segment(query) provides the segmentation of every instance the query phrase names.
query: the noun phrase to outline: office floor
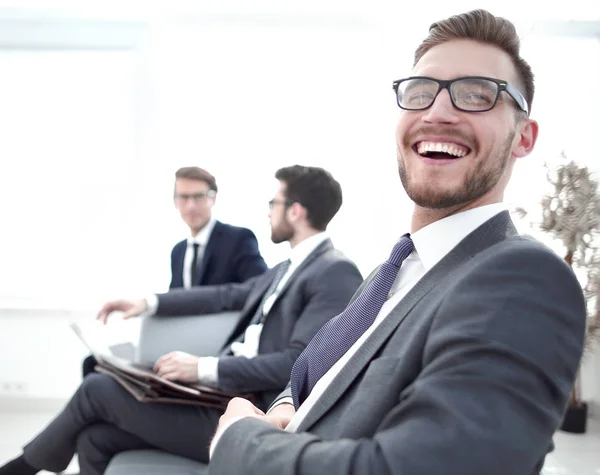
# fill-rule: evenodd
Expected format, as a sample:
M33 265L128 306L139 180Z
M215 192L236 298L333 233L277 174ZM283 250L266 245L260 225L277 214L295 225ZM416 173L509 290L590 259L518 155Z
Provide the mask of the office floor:
M544 471L544 475L600 475L600 419L591 419L589 425L589 431L584 435L576 435L559 432L555 435L556 450L547 457ZM0 404L0 465L19 454L22 446L26 442L43 428L60 407L52 408L46 407L42 409L6 408ZM74 461L66 472L77 472L77 466Z

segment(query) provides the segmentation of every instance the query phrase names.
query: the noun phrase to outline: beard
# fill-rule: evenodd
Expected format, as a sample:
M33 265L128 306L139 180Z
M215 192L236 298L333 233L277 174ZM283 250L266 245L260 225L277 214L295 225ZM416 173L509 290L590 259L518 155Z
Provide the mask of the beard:
M292 239L294 235L294 230L293 228L285 216L284 216L283 220L276 226L271 227L271 239L274 244L277 244L288 241Z
M517 132L513 131L497 151L492 151L488 157L479 161L472 169L468 171L461 186L453 190L447 190L425 186L419 186L412 183L410 176L406 169L406 163L398 146L397 150L399 175L403 186L410 199L417 205L423 208L436 209L442 209L460 206L478 199L495 187L504 174L509 162L512 142Z

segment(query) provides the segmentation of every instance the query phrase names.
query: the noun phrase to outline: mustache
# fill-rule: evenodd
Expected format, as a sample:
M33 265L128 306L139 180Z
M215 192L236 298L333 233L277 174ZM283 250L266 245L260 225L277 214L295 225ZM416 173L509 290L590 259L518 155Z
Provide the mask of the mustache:
M421 126L411 132L406 134L402 143L405 148L409 148L416 142L416 138L422 136L443 136L456 141L472 147L476 142L475 138L472 135L457 129L456 127L450 126Z

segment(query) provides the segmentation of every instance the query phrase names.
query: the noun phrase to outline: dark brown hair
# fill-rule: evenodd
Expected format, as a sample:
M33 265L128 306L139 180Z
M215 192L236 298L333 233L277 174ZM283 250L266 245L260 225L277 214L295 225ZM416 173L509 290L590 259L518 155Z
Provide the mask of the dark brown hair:
M296 202L302 205L307 211L307 218L313 228L319 230L324 231L331 220L342 206L342 192L340 184L335 180L331 174L322 168L295 165L279 169L274 176L286 184L286 199L291 202Z
M217 192L218 190L215 177L207 171L199 167L191 166L193 167L183 167L176 171L175 175L176 179L182 178L201 181L205 182L208 186L211 191Z
M534 77L530 66L520 55L520 41L513 23L501 17L497 17L482 9L480 9L453 16L432 24L430 27L428 36L415 51L414 65L433 47L451 40L460 39L469 39L497 46L510 56L515 67L520 81L519 89L524 88L521 92L527 101L530 112L534 95Z

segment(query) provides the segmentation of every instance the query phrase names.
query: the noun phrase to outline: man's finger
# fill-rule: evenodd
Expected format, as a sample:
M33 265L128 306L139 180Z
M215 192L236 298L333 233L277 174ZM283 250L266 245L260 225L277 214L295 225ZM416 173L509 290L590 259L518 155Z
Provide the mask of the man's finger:
M254 414L261 415L265 415L263 411L262 411L251 403L251 402L246 399L238 397L234 397L228 404L228 410L230 407L234 410L237 408L251 409Z
M286 417L272 416L265 416L265 421L270 423L276 427L283 430L286 428L290 421L290 419Z
M180 377L178 372L176 371L170 371L172 372L168 372L163 375L161 375L162 378L171 381L175 381L179 380Z
M161 367L171 360L172 354L173 353L169 353L160 357L155 363L153 368L155 372L158 372Z
M165 374L173 369L173 368L168 366L163 363L157 365L156 372L158 375L162 377Z
M113 310L111 305L107 303L102 306L97 315L96 318L104 323L106 323L108 315L113 311L111 310Z
M135 309L131 309L123 313L122 318L124 319L128 319L134 317L138 315L137 310L134 308Z
M158 360L158 362L163 362L167 361L171 359L175 356L175 354L174 352L170 352L161 356Z

